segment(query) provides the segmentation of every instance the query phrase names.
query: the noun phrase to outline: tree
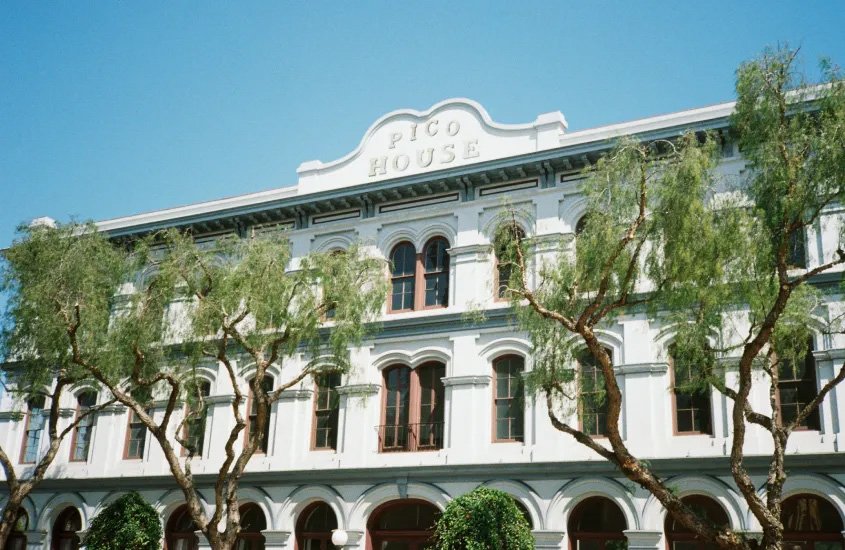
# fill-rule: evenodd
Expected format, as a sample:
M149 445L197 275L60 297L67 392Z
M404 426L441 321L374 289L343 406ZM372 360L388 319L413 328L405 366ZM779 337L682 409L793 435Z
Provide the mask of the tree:
M133 242L129 252L90 226L71 224L36 232L26 228L9 257L14 303L22 303L39 323L20 323L15 310L11 316L17 337L13 348L32 360L49 357L95 379L145 427L162 450L174 479L184 494L190 516L214 549L227 550L235 545L240 526L238 487L248 462L263 443L271 407L286 390L312 375L328 371L346 372L350 367L348 348L362 338L369 318L381 309L385 298L382 261L364 256L356 246L341 254L311 254L293 264L286 234L247 238L225 237L210 244L199 244L189 235L172 229ZM231 405L233 421L213 485L213 511L208 515L192 473L192 460L199 450L189 427L206 411L199 366L204 361L220 362L235 393ZM57 264L72 264L77 272L73 278L54 277L36 259L46 254ZM254 370L247 386L252 411L245 415L246 393L235 366L236 359L252 362ZM72 242L94 242L86 255L67 254ZM274 365L287 378L273 388L266 371ZM112 266L100 280L92 276L103 265ZM162 415L152 411L156 399L164 403Z
M93 518L85 536L83 544L88 550L156 550L161 548L162 529L160 519L155 509L136 492L132 491L120 497L114 502L105 507L98 515Z
M66 352L53 346L42 347L37 354L28 352L37 341L60 342L64 328L55 320L72 311L73 304L84 298L93 300L94 307L108 311L109 296L93 295L87 289L94 287L112 288L112 282L120 278L120 261L102 241L84 238L63 241L58 249L50 237L54 229L39 225L19 227L19 232L29 237L26 254L17 243L5 251L0 266L0 292L7 296L0 338L0 359L3 365L3 388L27 409L21 416L29 427L38 425L28 443L31 447L31 460L26 460L27 464L16 467L6 450L0 446L0 457L8 493L0 517L0 547L4 547L22 509L21 505L34 488L43 480L66 437L114 400L109 400L82 410L70 422L61 422L62 401L74 386L91 385L94 381L90 374L71 362ZM51 302L42 291L61 280L64 287L64 295ZM81 258L96 257L101 260L95 265L85 265L80 261L62 262L61 258ZM27 284L20 274L41 272L38 284ZM49 320L41 316L49 310ZM42 440L45 434L47 438L46 446Z
M845 86L830 63L823 64L825 83L812 87L795 71L795 52L778 49L742 65L737 72L737 102L731 126L749 168L747 181L734 188L715 172L717 144L713 135L689 134L677 139L648 142L624 140L592 167L582 189L588 205L573 247L548 262L533 262L513 212L503 222L498 249L511 270L507 288L535 350L535 367L528 384L545 397L552 425L614 464L624 476L654 494L672 517L703 540L721 548L782 548L781 496L787 474L783 462L788 439L845 376L845 366L819 390L816 396L787 419L779 411L777 400L778 375L803 362L813 314L824 304L822 292L810 284L814 277L845 262L841 240L835 254L811 269L795 269L790 253L827 207L845 200ZM763 531L762 541L751 541L731 529L710 524L687 506L649 464L633 455L618 429L623 397L611 357L596 333L620 315L638 308L649 312L674 334L674 356L692 369L685 391L717 389L732 401L733 436L730 451L731 476ZM763 497L759 496L742 458L747 426L757 425L769 433L774 447ZM600 409L606 413L606 444L566 420L576 411L582 416ZM748 398L753 387L763 384L770 397L772 412L754 410ZM732 358L738 382L727 383L719 357ZM573 367L577 359L594 364L596 376L580 376ZM537 285L528 285L532 269L539 275ZM767 380L751 376L754 371L766 373Z
M511 496L504 492L486 487L479 487L450 501L436 524L435 538L438 550L530 550L534 548L534 539L531 533L531 527Z

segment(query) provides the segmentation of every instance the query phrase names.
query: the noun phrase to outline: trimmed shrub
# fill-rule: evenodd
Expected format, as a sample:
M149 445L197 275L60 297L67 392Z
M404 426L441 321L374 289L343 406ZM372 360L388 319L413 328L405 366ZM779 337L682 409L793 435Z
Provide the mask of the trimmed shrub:
M529 524L511 496L501 491L485 487L480 487L451 501L437 522L435 536L437 550L534 550L534 541Z
M83 542L88 550L157 550L161 548L162 529L159 517L155 509L136 492L132 491L122 496L102 510L92 521Z

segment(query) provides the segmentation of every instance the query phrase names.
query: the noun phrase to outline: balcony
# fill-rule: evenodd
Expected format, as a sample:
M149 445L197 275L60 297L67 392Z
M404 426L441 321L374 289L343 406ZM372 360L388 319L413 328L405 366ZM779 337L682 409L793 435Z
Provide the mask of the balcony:
M443 422L432 422L428 423L400 424L381 425L377 427L379 438L379 452L410 452L439 450L443 448Z

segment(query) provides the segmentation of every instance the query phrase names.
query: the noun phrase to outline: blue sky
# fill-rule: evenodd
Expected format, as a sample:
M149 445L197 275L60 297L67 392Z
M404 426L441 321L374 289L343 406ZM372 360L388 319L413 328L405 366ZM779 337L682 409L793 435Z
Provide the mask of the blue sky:
M33 2L8 0L0 4L0 247L10 244L16 224L34 217L102 219L294 184L298 164L309 159L332 160L354 148L369 125L380 115L398 108L423 109L444 98L462 96L478 100L498 122L529 122L542 112L562 110L573 130L731 100L736 65L779 41L801 46L808 71L822 54L845 66L845 2L528 2L361 2L292 4L280 2Z

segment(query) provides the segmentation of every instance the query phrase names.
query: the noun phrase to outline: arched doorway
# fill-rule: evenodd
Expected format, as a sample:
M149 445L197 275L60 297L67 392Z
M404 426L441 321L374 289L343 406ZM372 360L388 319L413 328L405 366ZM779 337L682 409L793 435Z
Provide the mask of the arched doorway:
M664 527L669 550L707 550L710 546L706 543L697 539L693 532L688 529L667 514ZM720 504L713 499L702 495L693 495L682 498L682 502L688 506L704 519L716 526L723 527L728 526L730 522L727 514Z
M843 523L842 518L834 506L827 500L818 496L809 494L800 494L787 499L783 502L781 517L784 527L784 550L843 550Z
M52 531L52 541L51 546L52 550L78 550L80 546L80 539L77 533L81 530L82 526L81 516L78 510L73 507L67 507L60 513L55 522Z
M166 526L165 534L166 544L166 550L198 550L199 541L195 533L197 528L190 515L187 505L182 505L171 514Z
M265 546L265 541L262 531L266 529L266 519L263 512L257 504L251 503L243 505L240 509L240 515L241 529L237 539L236 550L264 550Z
M26 532L29 527L29 517L24 509L19 509L15 523L5 545L5 550L25 550L27 543Z
M570 550L620 550L627 547L627 542L623 531L628 527L622 512L616 504L608 498L595 496L585 499L575 507L568 523L568 531L570 535Z
M296 528L297 550L335 550L335 546L331 542L332 531L339 526L334 512L326 502L315 502L304 509L297 521Z
M435 547L432 538L435 523L440 514L439 510L433 505L427 502L419 500L407 499L408 500L395 501L382 505L373 512L368 523L369 546L370 550L418 550L431 549Z

